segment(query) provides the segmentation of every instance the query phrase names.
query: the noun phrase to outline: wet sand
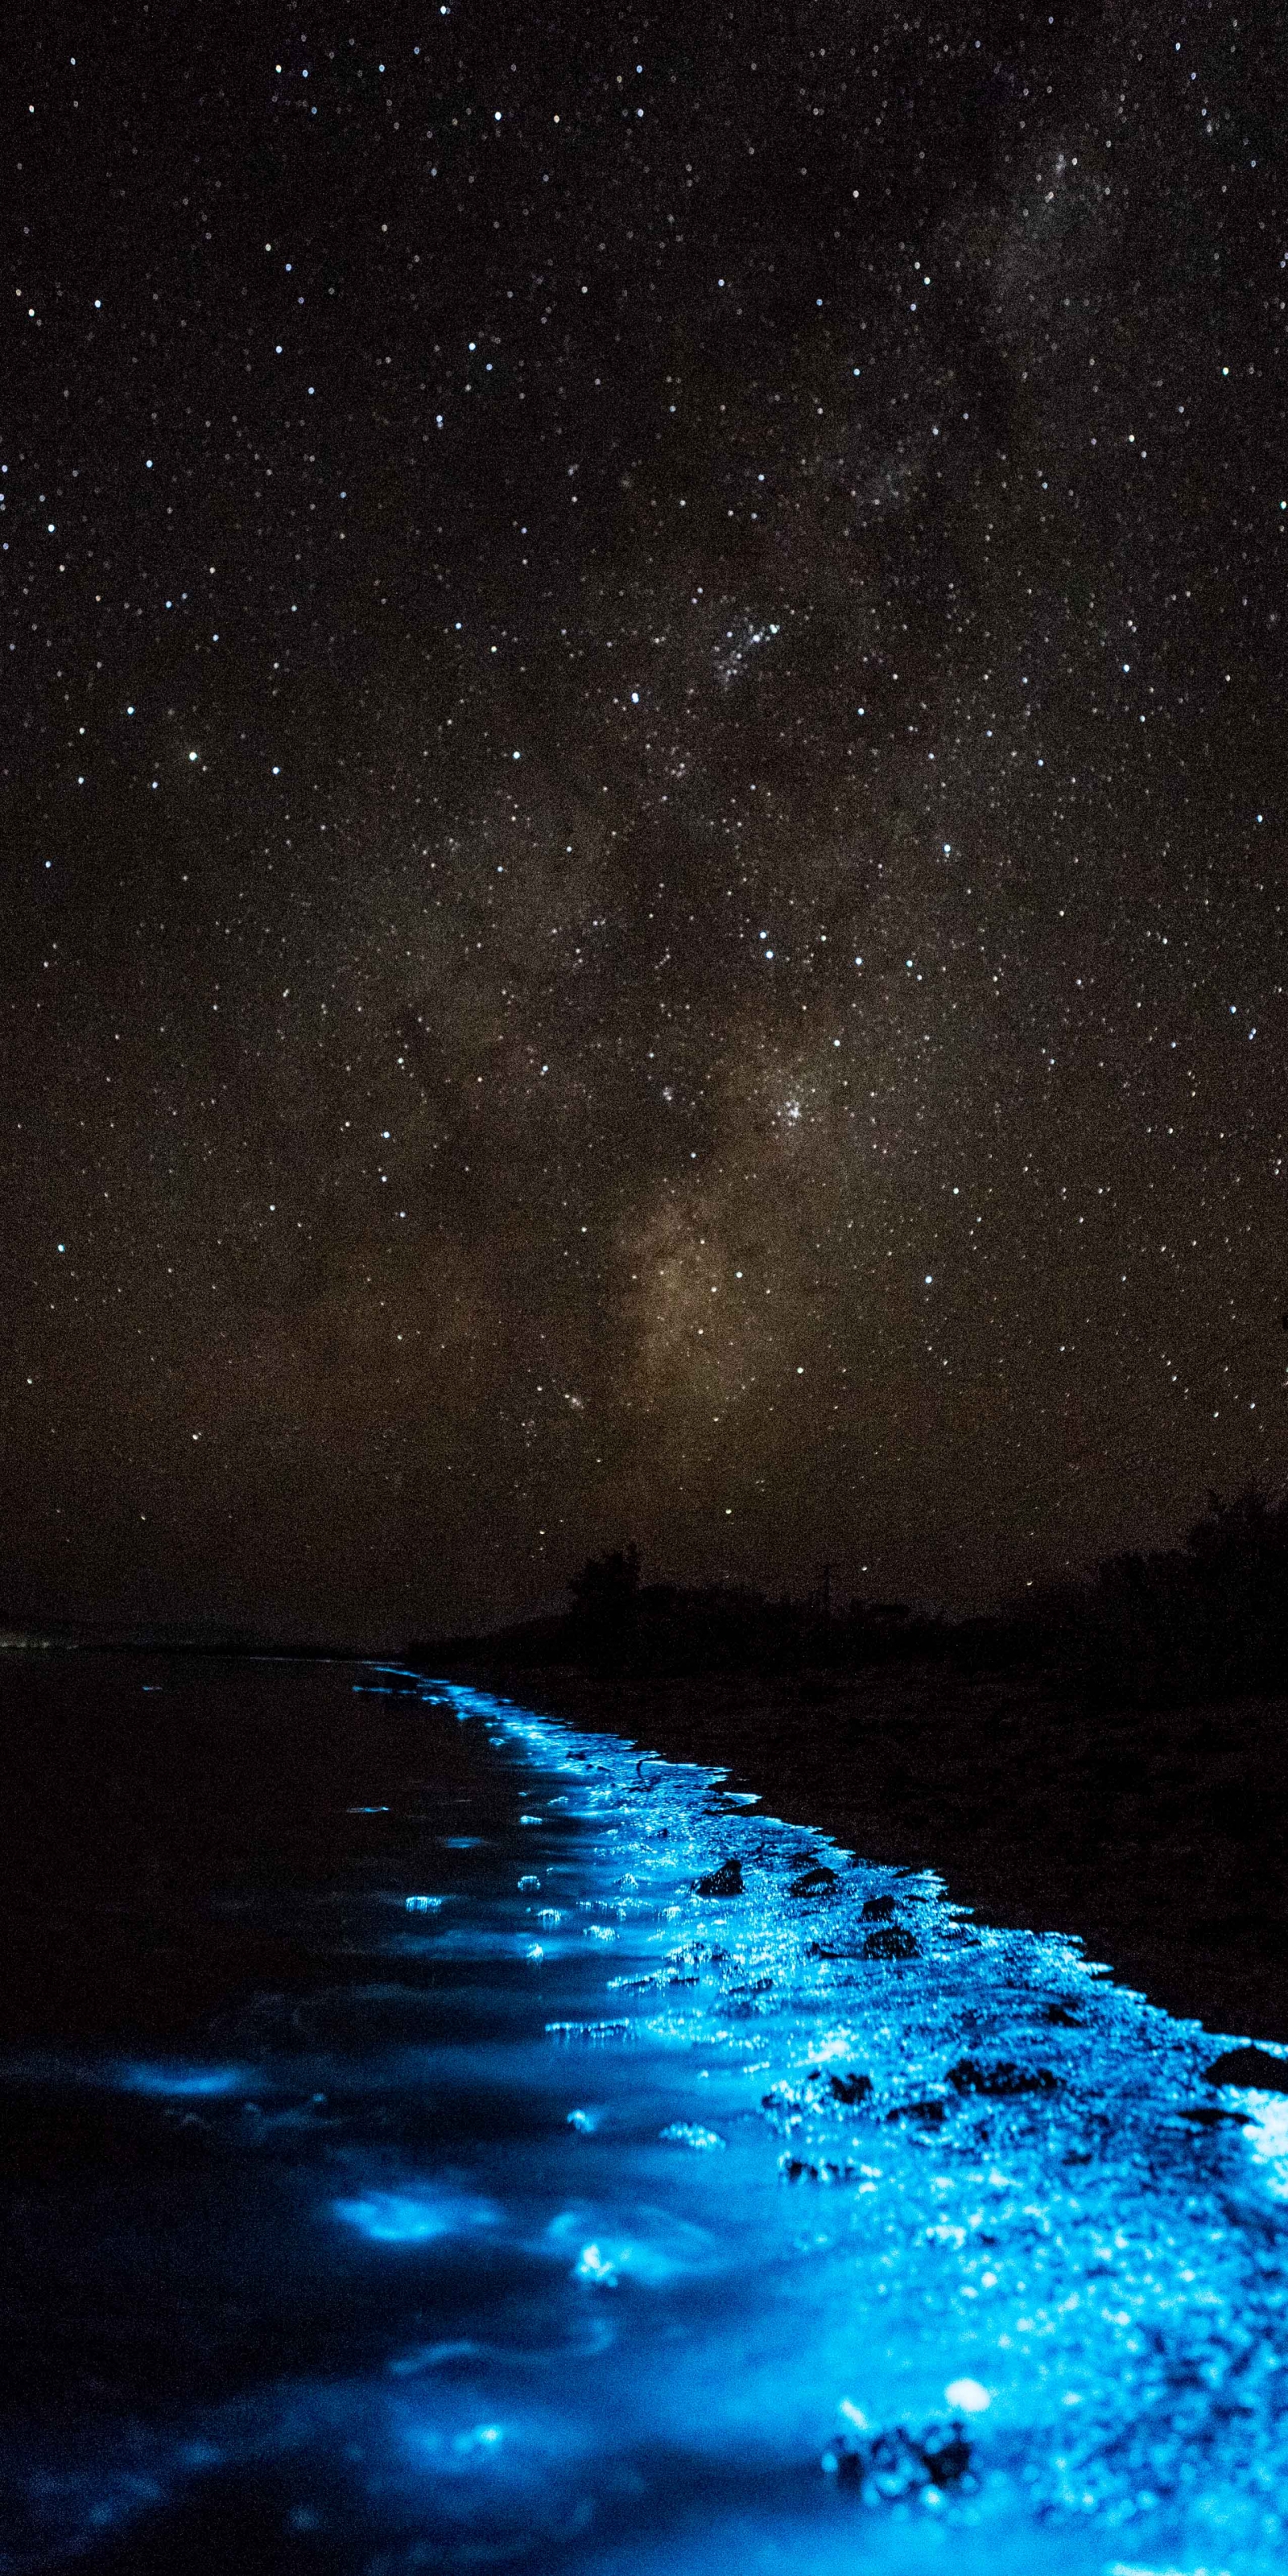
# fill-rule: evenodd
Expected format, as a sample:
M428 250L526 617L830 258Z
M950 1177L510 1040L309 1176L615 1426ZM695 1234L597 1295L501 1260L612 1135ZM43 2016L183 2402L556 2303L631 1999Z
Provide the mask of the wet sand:
M937 1870L952 1896L993 1924L1073 1933L1123 1983L1215 2032L1288 2042L1288 1697L1160 1711L1087 1712L1013 1677L965 1681L925 1667L766 1681L732 1678L662 1681L595 1680L572 1668L528 1671L453 1662L451 1674L582 1726L613 1730L667 1756L730 1766L731 1784L759 1791L769 1812L823 1829L869 1860Z

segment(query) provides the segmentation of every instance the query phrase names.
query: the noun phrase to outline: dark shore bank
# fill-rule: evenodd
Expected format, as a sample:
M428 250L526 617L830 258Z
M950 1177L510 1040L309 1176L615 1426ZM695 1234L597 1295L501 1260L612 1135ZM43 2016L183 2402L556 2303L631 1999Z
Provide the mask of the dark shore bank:
M966 1680L939 1666L894 1665L852 1675L601 1679L569 1666L537 1670L456 1655L437 1669L578 1725L623 1734L667 1757L728 1765L732 1784L759 1791L768 1812L822 1828L869 1860L939 1871L952 1895L992 1923L1075 1933L1118 1980L1214 2031L1288 2042L1288 1696L1155 1709L1087 1709L1014 1674Z

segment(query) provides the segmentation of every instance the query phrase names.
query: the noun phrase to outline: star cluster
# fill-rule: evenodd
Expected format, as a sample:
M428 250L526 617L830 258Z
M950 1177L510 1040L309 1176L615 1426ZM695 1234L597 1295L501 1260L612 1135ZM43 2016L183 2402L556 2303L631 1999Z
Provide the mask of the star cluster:
M643 19L451 4L428 13L245 21L52 16L31 33L7 106L9 371L0 562L8 609L4 1446L14 1602L94 1616L211 1615L383 1639L547 1599L587 1552L635 1534L654 1572L800 1585L826 1556L856 1588L976 1604L1173 1531L1209 1487L1284 1476L1284 598L1288 535L1283 366L1288 227L1274 125L1288 43L1278 12L1229 21L1196 4L927 17L836 5Z

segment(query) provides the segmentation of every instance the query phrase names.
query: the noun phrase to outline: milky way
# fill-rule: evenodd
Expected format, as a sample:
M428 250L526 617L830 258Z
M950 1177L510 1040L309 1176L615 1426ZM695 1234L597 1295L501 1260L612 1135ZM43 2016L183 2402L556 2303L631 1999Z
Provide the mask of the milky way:
M229 1619L380 1640L548 1601L587 1551L637 1537L650 1573L800 1585L828 1558L848 1588L975 1604L1178 1531L1208 1490L1285 1474L1283 594L1288 501L1282 361L1288 242L1276 129L1288 44L1278 11L1000 9L948 19L837 5L639 19L453 4L358 36L334 16L35 32L10 91L7 619L5 1462L12 1606L29 1613Z

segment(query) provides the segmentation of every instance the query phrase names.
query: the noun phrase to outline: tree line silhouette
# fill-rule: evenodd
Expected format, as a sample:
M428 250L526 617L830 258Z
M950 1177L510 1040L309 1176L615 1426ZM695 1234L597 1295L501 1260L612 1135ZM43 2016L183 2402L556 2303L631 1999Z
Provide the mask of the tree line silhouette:
M744 1585L645 1583L635 1543L589 1558L572 1580L569 1611L516 1625L489 1638L438 1640L433 1653L530 1669L568 1664L607 1678L665 1679L708 1674L846 1674L886 1664L941 1664L968 1676L995 1670L1030 1671L1092 1704L1149 1707L1288 1689L1288 1497L1271 1500L1251 1483L1226 1502L1214 1493L1179 1548L1117 1554L1101 1561L1088 1580L1038 1591L1010 1610L962 1619L916 1611L910 1604L857 1598L833 1608L829 1575L809 1597L771 1596Z

